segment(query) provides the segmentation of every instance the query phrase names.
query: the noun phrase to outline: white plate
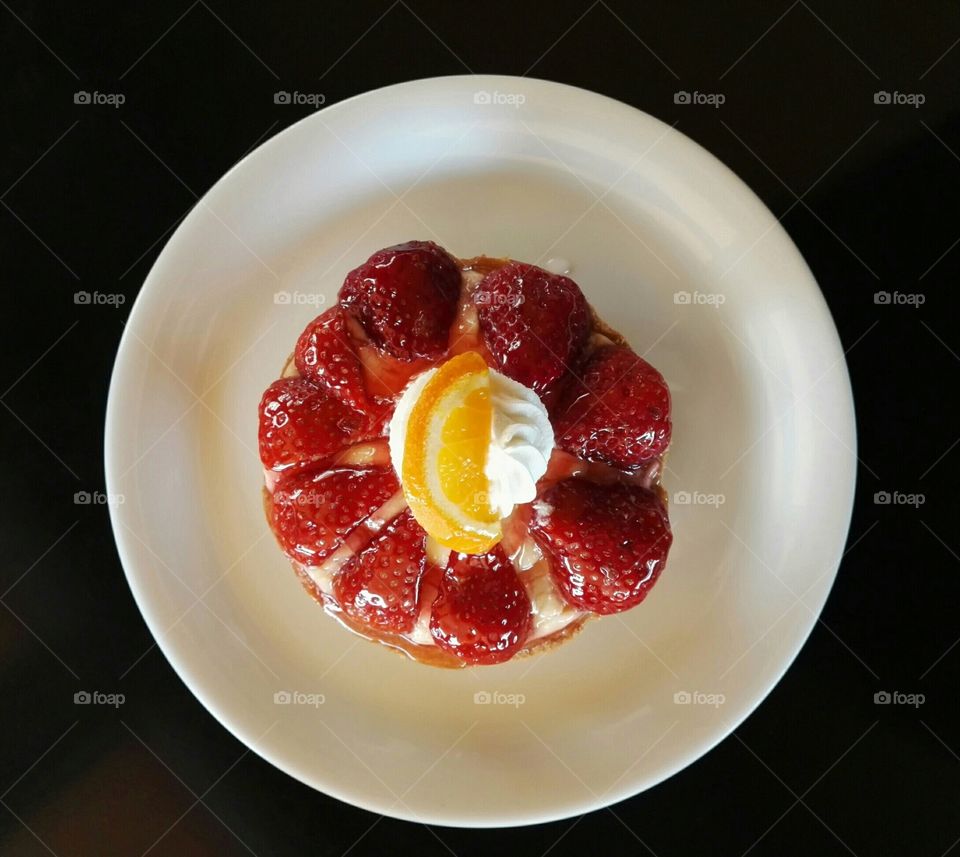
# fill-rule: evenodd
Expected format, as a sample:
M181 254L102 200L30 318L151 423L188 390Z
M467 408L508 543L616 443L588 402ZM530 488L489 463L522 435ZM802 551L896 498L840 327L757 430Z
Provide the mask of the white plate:
M139 294L121 344L111 385L106 428L107 491L125 498L111 509L118 548L135 598L165 655L196 696L231 732L276 766L319 790L378 813L436 824L482 826L527 824L575 815L632 796L684 768L729 734L765 697L792 661L816 621L836 573L849 524L855 473L855 432L851 390L837 333L811 272L771 213L729 170L686 137L650 116L605 97L553 83L506 77L451 77L406 83L362 95L314 114L262 145L216 184L170 239ZM667 478L675 540L667 570L646 603L631 612L590 623L579 637L551 653L494 667L450 672L424 667L346 633L305 594L268 532L261 507L255 412L261 392L277 375L302 327L318 312L302 295L332 301L345 273L378 248L412 238L433 238L460 257L484 253L535 262L566 258L591 303L666 375L673 392L675 431ZM291 705L274 702L283 690L299 694Z

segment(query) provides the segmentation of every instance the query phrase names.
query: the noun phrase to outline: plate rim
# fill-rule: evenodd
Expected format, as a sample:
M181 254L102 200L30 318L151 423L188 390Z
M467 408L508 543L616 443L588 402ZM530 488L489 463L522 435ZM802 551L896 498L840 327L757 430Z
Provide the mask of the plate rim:
M753 189L719 158L675 127L671 129L688 145L749 197L755 207L773 222L772 231L794 255L810 282L810 294L840 355L839 376L834 382L838 400L838 417L844 417L844 441L849 450L851 477L846 488L846 501L837 505L846 510L841 539L830 562L831 572L814 607L810 607L809 625L795 640L769 682L713 734L698 742L691 742L670 771L651 777L639 786L629 783L609 796L555 806L552 811L485 818L456 819L456 815L439 810L429 818L416 817L317 776L315 771L292 765L278 753L271 756L267 746L261 751L256 736L248 735L226 709L218 708L187 658L181 658L172 643L164 639L159 615L139 583L130 543L122 521L123 508L114 504L108 507L114 540L127 584L155 643L179 678L216 721L246 747L273 766L312 789L364 810L404 821L428 823L435 826L484 829L548 823L613 806L642 793L686 769L724 741L752 715L782 680L811 636L836 581L849 538L859 473L856 465L858 444L855 402L846 356L836 323L817 280L788 232ZM107 493L113 493L122 474L115 455L121 430L120 384L133 345L135 316L142 314L150 292L161 280L165 257L178 236L191 230L208 198L248 162L321 114L327 117L353 103L403 90L409 92L437 86L531 86L588 96L625 115L638 114L669 130L672 126L652 114L614 98L584 88L545 79L493 74L462 74L422 78L391 84L354 95L307 115L267 139L235 163L204 192L166 241L152 264L131 306L112 366L105 415L104 442L104 468Z

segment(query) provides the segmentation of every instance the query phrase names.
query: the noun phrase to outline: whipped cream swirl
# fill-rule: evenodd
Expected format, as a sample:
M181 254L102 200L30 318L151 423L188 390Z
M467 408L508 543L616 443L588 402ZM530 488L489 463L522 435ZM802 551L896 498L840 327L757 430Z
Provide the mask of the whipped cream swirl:
M546 409L537 394L526 386L490 369L491 399L493 412L491 439L485 471L489 484L489 500L492 508L503 518L509 515L516 505L532 501L536 496L536 483L545 474L554 443L554 434Z
M493 413L490 442L485 470L489 485L489 500L491 508L502 518L507 517L516 505L532 501L536 496L536 483L545 474L554 443L554 435L545 406L534 391L490 368L490 399ZM436 369L431 369L418 376L409 383L398 401L389 428L389 448L395 470L402 478L403 458L407 425L413 406Z

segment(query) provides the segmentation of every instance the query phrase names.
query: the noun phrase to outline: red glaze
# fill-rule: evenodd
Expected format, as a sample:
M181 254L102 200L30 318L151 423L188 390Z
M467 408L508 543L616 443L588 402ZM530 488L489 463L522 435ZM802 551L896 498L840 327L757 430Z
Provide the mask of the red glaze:
M371 340L393 356L402 359L421 357L438 357L446 350L449 330L456 314L461 282L460 269L452 257L433 242L412 241L377 251L367 262L348 274L339 294L341 305L359 319Z
M569 479L546 491L535 503L531 530L551 559L551 573L564 598L573 605L600 614L617 613L634 607L643 600L663 569L672 540L666 509L657 495L644 488L624 483L601 485L581 479Z
M346 405L308 379L296 377L278 379L265 391L260 404L259 445L261 461L266 468L278 471L299 468L322 461L334 455L344 447L379 435L367 415Z
M394 519L363 550L348 561L338 572L333 585L334 595L341 608L352 618L371 628L397 633L408 633L413 629L418 615L420 583L427 566L424 546L426 534L408 509Z
M485 555L451 554L450 561L440 584L440 593L433 605L430 622L431 635L438 646L470 664L494 664L507 660L522 647L529 633L532 621L530 600L512 565L499 545Z
M589 334L591 323L588 305L579 287L569 278L552 274L538 267L518 262L512 262L486 275L473 294L483 337L499 371L533 389L549 405L571 367L577 362Z
M399 490L399 484L392 467L359 469L343 468L292 473L281 478L273 493L273 527L280 545L290 558L307 565L317 565L342 545L345 539L388 499Z
M389 413L392 414L393 404L400 396L411 378L432 367L436 361L419 358L411 360L402 360L392 357L377 347L369 344L360 347L358 351L363 370L366 386L372 396L380 402L389 404Z
M579 373L582 381L572 380L558 408L555 427L557 443L560 448L589 461L602 462L627 471L633 471L663 454L669 445L671 435L670 396L667 385L660 373L626 346L607 345L599 348L588 357Z

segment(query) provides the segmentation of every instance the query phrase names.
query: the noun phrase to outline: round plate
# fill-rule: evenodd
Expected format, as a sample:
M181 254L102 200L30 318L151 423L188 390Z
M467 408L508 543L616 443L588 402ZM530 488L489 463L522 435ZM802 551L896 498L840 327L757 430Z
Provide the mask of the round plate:
M622 103L565 85L508 77L452 77L411 82L368 93L320 111L276 136L234 167L196 206L165 247L136 300L120 347L111 385L106 428L107 491L124 496L111 510L118 548L133 594L157 642L185 683L224 726L271 763L314 788L374 812L427 823L469 826L521 825L572 816L632 796L684 768L724 738L758 705L791 663L818 617L836 572L848 529L855 475L855 418L844 356L829 312L806 264L770 212L727 168L676 130ZM666 376L673 394L674 437L665 477L675 537L667 571L638 609L588 623L580 635L551 652L497 666L454 671L427 668L344 631L306 595L267 529L261 504L256 411L261 392L276 378L304 325L334 299L345 273L376 249L413 238L434 240L462 258L483 253L539 263L565 259L592 305Z

